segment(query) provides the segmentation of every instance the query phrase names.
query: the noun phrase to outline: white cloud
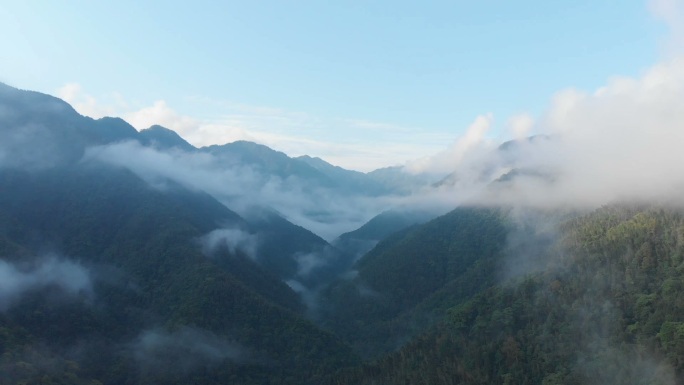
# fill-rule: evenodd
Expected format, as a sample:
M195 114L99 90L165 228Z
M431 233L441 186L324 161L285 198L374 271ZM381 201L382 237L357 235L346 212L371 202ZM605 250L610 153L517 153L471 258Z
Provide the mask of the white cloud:
M684 161L684 58L677 58L655 65L639 77L615 77L593 92L585 92L575 89L562 90L552 97L546 112L534 122L526 116L511 119L508 125L521 124L547 136L532 141L520 140L505 150L499 150L482 137L490 120L480 117L467 134L444 152L412 166L422 170L449 170L448 165L453 165L455 171L445 186L406 199L415 202L425 201L440 202L453 206L467 201L490 204L506 204L540 206L571 206L588 208L620 201L653 201L683 204L684 174L680 166ZM518 170L515 178L492 189L491 182L512 170Z
M534 124L534 120L532 116L528 114L520 114L509 118L507 126L513 138L518 139L522 139L529 136Z
M649 0L648 5L649 9L654 16L664 22L669 29L669 39L667 48L671 54L681 54L684 50L684 1L680 0Z
M480 152L491 147L491 143L486 140L486 134L491 127L494 117L490 114L478 116L468 128L465 133L456 140L450 147L436 155L408 162L405 167L409 172L416 173L422 173L447 174L452 172L460 167L463 167L462 163L469 157L477 156Z
M182 137L186 132L191 132L199 126L199 122L189 117L180 115L175 111L163 100L157 100L150 106L146 107L130 112L123 113L121 117L139 130L147 128L154 125L160 125L178 132Z
M248 355L245 349L238 344L205 330L185 326L173 331L169 331L158 329L144 331L129 347L141 370L145 373L153 373L157 376L170 377L180 374L186 374L197 369L219 364L224 361L240 362L246 360Z
M78 83L67 83L56 91L56 96L70 104L81 114L95 118L99 118L107 116L116 116L117 113L128 107L125 101L116 94L110 94L108 103L101 103L93 96L85 92Z
M211 256L218 250L225 247L231 254L235 254L240 251L253 260L257 260L257 253L258 239L256 235L234 228L223 228L214 230L203 236L199 240L202 245L204 254Z
M471 178L475 182L469 186L459 185L461 198L466 190L473 199L499 203L503 202L536 205L600 205L622 200L654 200L684 203L678 192L684 187L684 175L678 166L684 163L684 151L680 148L684 142L684 59L680 58L656 65L638 78L617 77L592 93L575 90L563 91L554 96L547 111L534 126L536 130L550 135L550 139L519 143L514 152L505 157L499 152L491 153L486 160L502 170L513 168L530 171L534 174L521 175L503 189L487 195L483 192L491 179L483 181ZM462 162L457 172L464 175L482 173L481 163ZM552 179L539 178L539 173Z
M0 259L0 311L6 310L20 300L22 295L31 290L55 287L67 295L91 294L92 284L88 271L79 264L59 258L53 255L49 255L40 260L33 266L24 269Z
M274 208L292 222L306 228L324 238L330 240L344 232L357 228L377 213L387 208L392 203L387 199L366 198L342 194L330 189L312 187L295 177L283 178L262 173L246 165L227 164L211 154L203 153L165 152L143 146L136 142L124 142L110 145L93 147L87 150L83 161L99 161L128 168L139 175L153 185L164 188L167 180L171 180L191 188L207 192L237 212L245 212L253 206L265 206Z

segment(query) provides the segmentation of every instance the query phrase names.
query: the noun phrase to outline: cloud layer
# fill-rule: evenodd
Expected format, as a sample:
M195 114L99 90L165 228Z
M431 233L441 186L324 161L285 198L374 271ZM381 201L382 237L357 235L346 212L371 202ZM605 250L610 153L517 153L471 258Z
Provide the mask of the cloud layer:
M545 113L535 122L527 115L510 122L514 131L532 132L543 135L530 140L522 139L498 149L482 138L484 123L475 123L466 135L443 153L423 163L428 170L431 166L448 171L450 163L454 172L446 186L428 193L423 199L441 200L455 205L465 201L490 204L520 204L536 206L595 206L618 201L651 201L684 203L678 192L684 187L684 175L679 165L684 164L684 153L681 149L684 138L684 58L678 58L653 66L638 78L616 77L593 92L584 92L574 89L563 90L555 95ZM507 182L491 184L500 177Z
M128 168L136 173L153 185L162 188L170 180L190 188L204 191L212 195L232 209L240 213L248 212L251 207L272 207L293 223L304 227L326 239L331 240L344 232L355 229L392 203L390 198L369 198L343 194L331 189L311 186L304 181L294 177L283 178L262 172L242 164L227 164L209 153L187 153L180 151L161 151L143 146L136 142L124 142L110 145L93 147L87 150L84 158L84 162L97 161Z

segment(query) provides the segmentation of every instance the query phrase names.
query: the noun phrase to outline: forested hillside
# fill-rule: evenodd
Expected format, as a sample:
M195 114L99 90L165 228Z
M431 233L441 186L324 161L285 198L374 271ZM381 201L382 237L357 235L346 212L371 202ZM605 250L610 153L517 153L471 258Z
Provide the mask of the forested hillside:
M224 383L231 380L240 383L316 383L315 378L355 361L354 355L331 334L321 331L303 317L299 299L286 285L248 258L241 250L219 249L212 255L203 254L199 239L222 224L240 225L245 221L210 197L169 185L165 191L154 189L127 171L85 166L67 170L57 169L32 173L6 171L1 174L0 218L3 286L0 311L1 383L71 383L92 378L106 384L147 383Z
M372 357L399 347L411 337L439 319L443 310L451 304L465 299L494 284L496 277L496 265L502 256L506 238L507 228L505 212L497 209L479 208L459 208L424 225L412 227L394 234L383 241L356 263L355 270L356 276L338 281L325 291L326 302L326 325L347 339L359 352L367 357Z
M684 269L684 215L681 209L665 207L610 206L561 224L559 242L547 251L548 266L542 271L497 284L449 308L443 322L397 351L331 381L338 384L493 384L680 384L684 378L684 298L682 289Z

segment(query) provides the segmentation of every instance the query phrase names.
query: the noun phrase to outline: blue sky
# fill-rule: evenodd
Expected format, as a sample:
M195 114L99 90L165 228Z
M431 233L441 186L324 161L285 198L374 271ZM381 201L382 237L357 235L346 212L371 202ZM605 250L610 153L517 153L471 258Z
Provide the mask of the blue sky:
M616 76L638 76L662 58L668 30L643 1L410 1L116 1L38 1L0 1L0 80L18 88L32 89L64 97L82 113L93 116L120 115L140 129L157 122L175 129L195 145L219 144L239 139L255 140L292 155L310 154L346 167L364 171L438 153L458 139L478 116L487 115L492 122L486 136L503 140L511 137L506 125L510 117L525 113L535 117L543 113L554 94L569 87L592 91Z

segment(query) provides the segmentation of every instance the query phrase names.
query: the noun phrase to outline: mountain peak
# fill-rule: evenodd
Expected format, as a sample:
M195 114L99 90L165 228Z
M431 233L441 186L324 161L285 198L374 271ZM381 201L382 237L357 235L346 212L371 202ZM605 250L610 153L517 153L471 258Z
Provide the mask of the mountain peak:
M154 125L146 129L140 130L140 140L142 144L152 146L161 149L177 148L186 151L194 151L197 149L182 138L179 134L172 130L159 125Z
M101 138L103 142L110 143L130 139L135 139L138 135L138 131L131 125L123 119L116 117L105 117L95 120L95 124L93 127Z

